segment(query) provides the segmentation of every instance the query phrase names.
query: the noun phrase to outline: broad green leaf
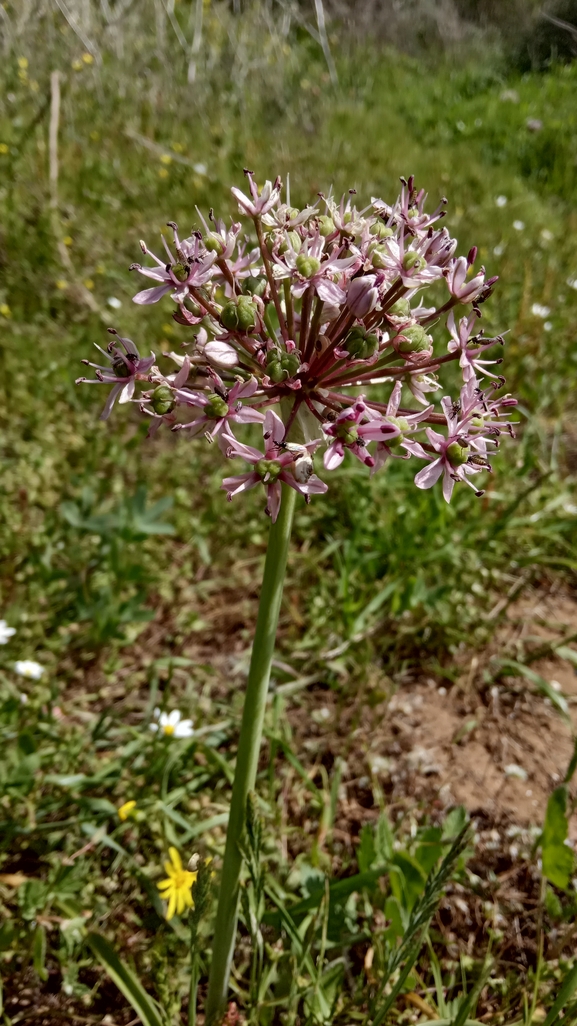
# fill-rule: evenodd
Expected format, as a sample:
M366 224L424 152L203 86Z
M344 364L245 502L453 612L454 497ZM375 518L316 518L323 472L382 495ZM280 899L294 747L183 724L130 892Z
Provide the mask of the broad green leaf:
M567 804L567 785L562 785L553 791L548 801L543 831L541 837L543 875L556 886L562 889L567 889L573 868L574 858L572 850L564 843L568 835L568 826L566 810Z
M374 831L371 824L365 824L361 830L360 839L360 843L356 852L358 865L360 872L364 872L370 869L375 859L376 852L375 847Z
M91 931L86 938L92 951L113 981L142 1021L143 1026L163 1026L162 1018L155 1001L147 994L138 978L118 956L106 939L101 935Z

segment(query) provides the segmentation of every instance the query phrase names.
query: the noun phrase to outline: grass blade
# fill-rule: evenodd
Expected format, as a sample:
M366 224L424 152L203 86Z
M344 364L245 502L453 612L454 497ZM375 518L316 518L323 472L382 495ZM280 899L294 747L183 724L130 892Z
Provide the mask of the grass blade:
M571 997L577 988L577 966L575 966L565 977L555 1001L544 1021L543 1026L557 1026L560 1013Z
M98 933L90 932L86 939L93 953L98 959L112 980L141 1019L144 1026L163 1026L163 1022L155 1001L147 994L138 978L118 956L106 939Z

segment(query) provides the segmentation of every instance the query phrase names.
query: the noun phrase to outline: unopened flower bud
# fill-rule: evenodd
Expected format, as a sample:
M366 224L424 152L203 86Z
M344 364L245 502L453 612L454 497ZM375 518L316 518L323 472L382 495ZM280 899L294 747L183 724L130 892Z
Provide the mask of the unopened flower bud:
M319 232L322 237L327 237L334 233L335 229L335 224L331 217L322 214L318 219Z
M377 335L366 331L362 326L358 325L351 329L346 338L344 343L344 347L351 357L358 359L366 359L372 357L377 350L379 341Z
M357 318L361 319L369 314L376 306L378 299L378 290L375 286L375 275L367 275L362 277L356 278L351 281L347 295L347 305L351 311Z
M431 338L421 325L412 325L402 329L402 333L397 336L394 344L398 352L405 354L428 351L431 347Z
M159 385L152 394L151 399L151 405L155 413L159 415L164 415L172 412L176 405L172 391L170 387L166 385Z
M317 273L320 267L320 261L317 257L308 256L304 254L299 254L296 259L296 267L300 274L305 278L311 278Z
M423 257L413 250L409 250L404 255L402 263L405 270L414 270L418 271L423 270L426 266L426 261Z
M469 447L462 445L457 441L455 441L448 446L446 452L447 457L452 466L456 467L467 463L469 452Z

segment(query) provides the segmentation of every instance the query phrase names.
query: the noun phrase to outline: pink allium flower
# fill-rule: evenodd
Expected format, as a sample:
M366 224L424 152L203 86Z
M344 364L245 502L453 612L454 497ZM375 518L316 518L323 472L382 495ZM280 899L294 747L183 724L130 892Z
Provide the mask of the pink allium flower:
M253 172L245 170L245 174L248 179L251 198L247 197L239 188L232 187L231 191L239 205L239 209L253 217L261 216L267 213L278 203L280 196L280 179L276 180L274 184L267 180L260 193L254 179Z
M280 508L281 494L281 481L307 498L316 494L322 494L328 490L327 485L319 479L313 471L312 456L319 443L318 439L301 446L284 442L285 426L275 412L269 409L265 415L264 424L265 453L239 442L231 434L223 433L223 440L228 446L227 456L234 457L239 456L255 468L252 472L225 478L221 487L227 492L227 499L232 500L233 496L262 483L267 491L267 511L275 523Z
M81 361L96 370L96 379L89 379L82 377L77 379L76 383L105 384L114 384L112 388L100 418L105 421L109 416L116 400L121 404L130 402L134 396L136 379L146 379L150 370L156 361L154 354L146 358L141 358L135 345L130 339L120 337L116 332L112 332L118 340L109 344L107 352L95 344L100 353L111 363L110 367L97 365L87 360Z
M265 415L254 407L243 404L242 400L253 397L258 388L258 382L252 377L245 381L237 381L229 391L218 374L212 372L213 390L210 394L179 388L175 391L175 401L179 404L202 409L204 413L195 420L174 426L173 431L187 430L194 436L203 432L211 440L220 435L221 440L223 430L229 429L229 423L241 424L256 423L264 423ZM222 442L223 452L229 447L228 438Z

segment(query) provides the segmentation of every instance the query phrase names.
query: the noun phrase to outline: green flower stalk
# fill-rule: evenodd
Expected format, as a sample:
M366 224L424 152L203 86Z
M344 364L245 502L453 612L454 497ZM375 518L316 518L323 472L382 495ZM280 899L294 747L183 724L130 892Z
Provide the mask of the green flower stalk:
M287 561L296 495L296 491L284 485L278 518L271 524L256 628L253 645L242 720L220 889L207 1001L205 1011L207 1023L214 1022L226 1006L229 976L235 945L239 899L239 885L242 862L240 843L245 824L247 798L255 783L260 750L267 695Z

